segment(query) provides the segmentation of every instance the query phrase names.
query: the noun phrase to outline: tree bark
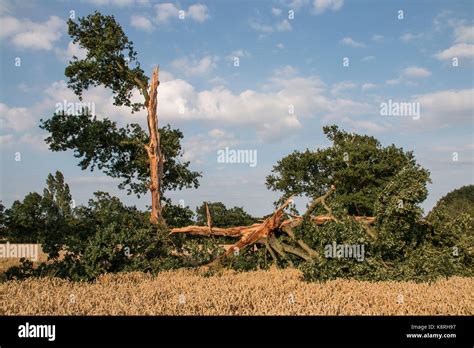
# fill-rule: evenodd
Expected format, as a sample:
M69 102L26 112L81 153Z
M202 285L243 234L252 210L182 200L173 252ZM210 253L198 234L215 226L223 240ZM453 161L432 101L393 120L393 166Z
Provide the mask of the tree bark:
M150 143L145 145L149 160L150 170L150 182L149 189L151 193L152 203L152 209L150 217L150 222L154 224L165 223L165 222L162 216L162 211L160 191L163 173L163 156L161 152L160 137L158 130L157 101L157 89L159 85L159 81L158 77L159 71L157 66L155 66L153 71L148 94L149 97L146 106L148 115L147 115Z

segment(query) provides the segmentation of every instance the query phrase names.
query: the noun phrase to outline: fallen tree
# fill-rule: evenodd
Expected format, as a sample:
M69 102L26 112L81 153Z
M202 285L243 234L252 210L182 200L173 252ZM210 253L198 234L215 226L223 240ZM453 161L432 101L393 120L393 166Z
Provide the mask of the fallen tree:
M262 222L253 224L249 226L240 226L225 228L213 227L211 215L206 205L207 221L207 226L199 226L195 225L179 228L172 228L170 234L183 233L201 236L222 236L240 238L237 242L229 246L226 250L223 255L214 260L211 264L216 264L228 256L234 254L238 254L245 248L256 244L260 244L264 245L276 264L278 256L282 258L292 265L292 261L288 257L287 253L295 255L307 261L313 259L321 257L319 253L306 244L303 240L296 238L294 229L301 225L306 219L317 225L322 225L329 221L340 222L333 214L332 209L326 204L326 200L336 189L333 184L330 189L323 195L313 200L306 211L302 216L285 213L285 209L293 202L293 196L289 198L269 217ZM374 230L369 227L375 222L376 217L356 216L348 216L352 219L364 225L369 235L375 238ZM291 245L279 240L275 235L277 231L283 231L295 245ZM325 215L312 216L313 212L320 203L328 213ZM286 216L290 216L290 218L283 219Z

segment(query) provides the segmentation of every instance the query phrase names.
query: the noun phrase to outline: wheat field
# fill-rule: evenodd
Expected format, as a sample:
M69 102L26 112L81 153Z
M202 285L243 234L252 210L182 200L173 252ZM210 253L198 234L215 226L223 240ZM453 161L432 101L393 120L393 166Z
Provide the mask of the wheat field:
M258 271L242 273L227 271L206 278L195 270L182 270L163 272L156 276L140 273L107 274L92 283L72 282L55 278L31 279L20 281L11 281L0 284L0 314L5 315L474 315L474 279L455 277L431 283L393 282L371 282L348 280L336 280L323 283L308 283L303 281L300 272L292 269L280 270L273 269L268 271Z

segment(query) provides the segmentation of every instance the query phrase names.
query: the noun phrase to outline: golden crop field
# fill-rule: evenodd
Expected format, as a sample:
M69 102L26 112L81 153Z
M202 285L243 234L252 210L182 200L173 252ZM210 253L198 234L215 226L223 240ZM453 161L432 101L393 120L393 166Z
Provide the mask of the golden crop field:
M107 274L90 283L71 282L59 279L28 279L24 281L10 281L0 284L0 314L5 315L474 315L474 279L457 277L441 280L434 283L390 282L371 282L347 280L336 280L323 283L308 283L303 281L300 272L293 269L279 270L273 269L269 271L258 271L242 273L227 271L206 278L196 270L181 270L164 272L156 276L140 273Z

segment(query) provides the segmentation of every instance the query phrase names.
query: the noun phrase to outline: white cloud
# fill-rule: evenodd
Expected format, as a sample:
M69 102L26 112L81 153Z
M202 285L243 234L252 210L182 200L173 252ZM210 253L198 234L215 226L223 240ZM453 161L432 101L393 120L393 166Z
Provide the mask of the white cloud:
M358 42L349 37L344 37L340 42L342 45L354 47L358 48L365 47L367 46L363 43L361 42Z
M295 11L298 10L305 5L309 3L309 0L283 0L284 5L290 9L295 10Z
M78 44L74 44L73 41L70 41L66 49L55 48L55 52L58 59L66 63L72 60L73 56L75 56L80 60L86 58L87 52L87 50L83 48Z
M345 90L357 88L357 85L351 81L344 81L337 83L332 86L331 93L332 95L336 95L341 94L339 93Z
M321 14L325 12L327 10L338 11L343 6L344 2L344 0L314 0L313 4L314 12L317 14Z
M403 34L400 38L401 41L407 43L418 39L423 37L424 34L422 33L417 34L413 34L409 32Z
M292 27L288 20L284 19L286 20L283 20L276 25L276 30L280 32L289 31L293 30L292 29Z
M231 52L226 58L229 60L233 60L234 57L244 58L243 57L247 58L251 56L251 55L247 50L243 49L239 49Z
M436 58L440 60L448 60L454 58L452 57L473 59L474 57L474 44L460 43L454 45L449 48L439 52L435 55Z
M16 47L22 49L45 50L50 50L54 48L54 44L61 38L62 34L66 32L66 22L56 16L52 16L45 22L33 22L29 20L20 20L10 16L0 18L0 39L7 39Z
M474 89L464 89L460 90L445 90L416 96L414 100L420 103L421 109L421 118L426 125L441 126L455 126L457 125L468 124L472 125L472 121L474 105Z
M156 19L159 24L167 24L170 18L179 19L179 13L180 9L176 5L172 3L164 3L155 5L156 15ZM188 7L187 11L183 9L184 13L184 19L189 18L196 22L201 23L205 22L210 17L208 9L206 5L198 4L193 4Z
M273 25L264 24L259 22L255 20L251 20L250 23L251 28L260 33L261 35L259 36L265 36L274 32L279 32L292 31L292 27L290 23L287 19L285 19L281 21L272 26Z
M454 31L455 39L455 43L474 43L474 26L472 25L460 25L456 27L455 27Z
M474 26L470 25L466 25L461 22L457 22L453 25L454 27L454 44L450 47L435 54L434 57L440 60L449 60L455 57L458 58L474 59Z
M28 145L28 147L36 151L47 151L48 147L44 140L44 137L41 135L34 135L30 133L20 135L8 134L4 135L0 135L0 145L5 147L9 147L21 145Z
M201 134L192 136L184 141L183 146L184 151L183 158L186 161L190 161L198 164L203 162L203 157L207 156L214 152L215 153L218 149L222 149L226 147L234 147L242 142L231 132L221 129L216 128L211 130L206 134ZM216 159L217 161L217 154Z
M130 23L132 27L149 32L153 30L153 25L151 21L147 18L143 16L139 15L132 15Z
M409 67L402 70L402 76L408 78L414 78L427 77L431 75L430 71L424 68L413 66Z
M4 146L8 146L14 143L15 139L15 136L12 134L6 134L4 135L0 135L0 145Z
M36 125L35 119L28 108L22 107L10 107L5 104L0 103L0 117L2 129L8 129L18 131L20 132L31 128Z
M382 35L376 34L372 36L371 40L375 42L380 43L384 41L384 36Z
M278 8L272 8L271 13L272 11L272 14L276 16L280 16L282 14L282 10Z
M345 117L341 120L347 124L348 124L353 127L355 131L361 132L365 132L368 131L372 133L381 133L386 131L390 128L389 127L388 125L383 125L373 122L374 121L352 119L347 117Z
M217 67L217 58L209 55L200 59L196 59L188 57L187 56L173 60L170 64L173 68L182 72L187 76L202 76L207 74Z
M212 123L214 127L221 125L239 125L254 128L259 139L263 141L271 141L275 140L284 133L288 134L293 131L302 127L301 119L319 114L329 119L335 119L343 115L352 115L367 112L369 105L346 99L334 99L324 96L325 86L317 76L303 77L293 76L289 77L275 74L263 88L262 91L248 90L239 93L235 93L221 86L207 90L197 91L194 87L184 80L173 80L160 85L160 116L165 120L183 121L194 120L204 120ZM294 108L294 113L288 112L291 104Z
M362 91L364 91L375 88L378 85L371 83L364 83L363 85L362 83L361 89L362 87Z
M297 69L290 65L286 65L273 71L273 76L281 78L284 77L286 78L293 77L296 75L297 75L298 71Z
M324 121L338 119L343 115L348 117L366 114L370 109L370 105L343 98L333 98L326 96L327 90L323 82L317 76L299 77L295 68L284 67L274 74L260 90L246 90L236 93L222 86L218 86L210 89L198 90L187 81L176 78L162 70L159 91L159 110L160 124L194 121L210 122L213 128L221 129L228 126L242 126L255 131L259 140L267 142L278 140L282 134L287 135L302 127L302 120L311 117L322 117ZM6 120L1 121L2 128L9 129L26 134L38 129L39 118L47 119L53 114L57 103L78 101L78 97L68 88L65 81L56 81L43 90L43 100L29 107L13 108L0 104L0 115ZM102 87L95 87L84 92L83 99L84 103L95 103L97 117L110 117L121 125L130 122L137 122L146 128L146 119L144 111L132 115L129 108L114 106L111 92ZM222 140L223 136L220 131L213 130L206 136L215 139ZM144 98L136 91L132 98L132 102L140 102ZM290 112L291 105L294 112ZM6 130L6 134L13 133Z
M179 11L178 7L172 3L163 3L161 4L157 4L155 5L156 15L156 19L159 24L164 24L168 23L169 19L175 17L173 18L178 19Z
M385 83L388 85L396 85L402 83L414 85L413 79L423 78L431 76L431 72L425 68L415 66L411 66L406 68L401 71L399 76L397 78L388 80Z
M208 9L206 5L199 4L190 5L187 12L186 15L194 20L199 23L203 23L205 21L210 18L208 11Z
M284 49L284 44L283 43L279 43L275 46L279 49Z

